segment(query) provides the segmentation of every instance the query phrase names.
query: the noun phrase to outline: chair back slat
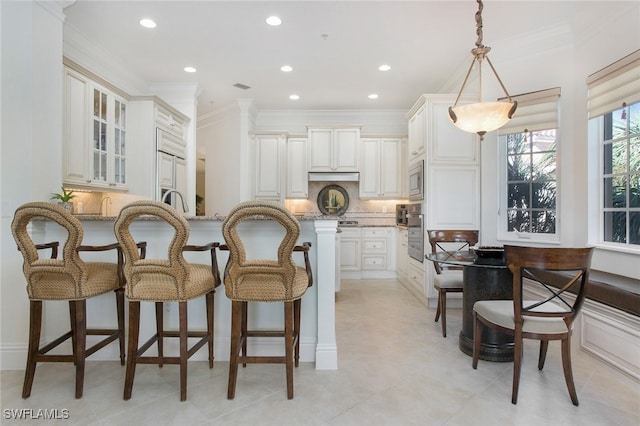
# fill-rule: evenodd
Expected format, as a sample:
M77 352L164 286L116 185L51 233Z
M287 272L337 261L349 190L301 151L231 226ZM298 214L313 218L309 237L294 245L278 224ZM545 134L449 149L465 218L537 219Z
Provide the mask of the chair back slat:
M556 318L561 317L569 327L582 307L587 287L593 248L547 248L510 246L504 246L506 263L513 275L514 319L517 328L525 316ZM526 280L538 294L538 300L532 303L523 301L523 285ZM569 297L570 289L576 295Z
M476 230L432 230L427 231L431 248L433 254L440 253L448 253L451 258L455 253L465 249L469 250L473 246L477 244L479 232ZM432 262L437 274L441 274L444 269L461 269L461 267L443 264L436 262Z

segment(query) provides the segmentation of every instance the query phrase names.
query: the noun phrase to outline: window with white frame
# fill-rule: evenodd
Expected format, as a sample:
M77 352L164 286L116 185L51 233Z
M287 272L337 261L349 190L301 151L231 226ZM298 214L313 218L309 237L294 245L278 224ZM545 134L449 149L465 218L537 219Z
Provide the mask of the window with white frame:
M599 149L599 212L598 243L608 246L640 249L640 50L590 76L587 81L588 89L589 139L597 141Z
M499 130L499 157L500 207L498 217L498 238L504 240L525 239L543 241L558 241L558 181L557 158L559 130L558 107L561 88L553 88L511 97L518 102L518 109L509 123Z

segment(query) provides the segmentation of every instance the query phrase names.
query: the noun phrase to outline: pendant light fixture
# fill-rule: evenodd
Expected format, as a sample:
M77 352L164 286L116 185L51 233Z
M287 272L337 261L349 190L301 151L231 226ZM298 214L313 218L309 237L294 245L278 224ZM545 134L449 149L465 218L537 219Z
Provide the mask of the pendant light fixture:
M483 45L482 16L483 4L482 0L477 0L478 10L475 15L478 36L475 48L470 51L474 56L459 93L453 106L449 108L449 116L454 125L464 131L478 134L482 141L486 133L500 128L510 120L517 108L517 102L512 100L489 58L488 54L491 48ZM482 63L485 58L506 96L508 101L482 102ZM476 62L479 73L480 95L480 102L476 103L458 106L458 102Z

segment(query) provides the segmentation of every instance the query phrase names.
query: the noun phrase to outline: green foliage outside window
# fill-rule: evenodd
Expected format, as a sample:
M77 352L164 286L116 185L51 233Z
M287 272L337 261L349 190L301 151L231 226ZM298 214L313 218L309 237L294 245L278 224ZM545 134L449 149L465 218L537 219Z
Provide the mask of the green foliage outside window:
M607 242L640 245L640 102L606 114L603 118L604 130L602 149L603 167L602 171L603 187L603 239Z
M518 232L552 234L556 232L556 196L557 192L556 183L556 129L542 131L517 133L507 135L507 227L510 232Z

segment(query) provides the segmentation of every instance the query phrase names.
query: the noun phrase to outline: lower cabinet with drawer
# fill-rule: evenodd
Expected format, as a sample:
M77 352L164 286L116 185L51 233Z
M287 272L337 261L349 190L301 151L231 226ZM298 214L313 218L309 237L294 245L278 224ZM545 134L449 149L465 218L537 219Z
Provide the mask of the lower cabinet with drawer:
M343 227L341 235L341 260L340 264L342 277L348 279L371 278L395 278L395 228L389 227Z
M427 304L427 300L425 288L425 273L424 264L409 258L407 270L407 279L403 283L407 289L413 293L416 297L424 303Z

